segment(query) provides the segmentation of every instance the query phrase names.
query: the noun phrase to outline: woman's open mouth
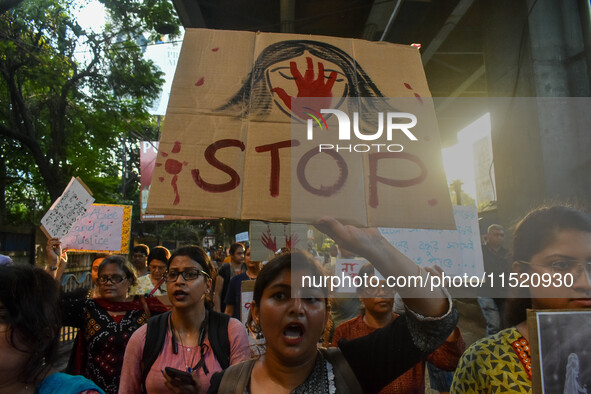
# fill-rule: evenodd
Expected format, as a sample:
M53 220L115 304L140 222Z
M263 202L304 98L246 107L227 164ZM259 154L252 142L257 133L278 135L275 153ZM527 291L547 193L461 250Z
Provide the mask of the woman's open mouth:
M303 339L305 331L304 326L300 323L290 323L284 328L283 335L285 340L288 344L295 345L299 344Z
M180 301L185 299L188 295L189 294L181 290L177 290L173 292L173 295L174 299Z

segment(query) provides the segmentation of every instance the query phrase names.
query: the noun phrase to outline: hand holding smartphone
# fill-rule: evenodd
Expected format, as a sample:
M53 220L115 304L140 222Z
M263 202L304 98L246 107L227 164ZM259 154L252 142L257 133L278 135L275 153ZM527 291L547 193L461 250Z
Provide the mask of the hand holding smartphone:
M165 370L166 374L171 378L173 384L177 386L184 385L190 385L194 386L196 383L192 375L188 372L177 369L170 367L166 367Z

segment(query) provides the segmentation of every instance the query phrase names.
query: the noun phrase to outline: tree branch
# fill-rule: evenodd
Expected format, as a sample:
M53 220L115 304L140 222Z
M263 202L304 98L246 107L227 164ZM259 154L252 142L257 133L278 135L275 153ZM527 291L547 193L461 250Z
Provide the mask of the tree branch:
M24 0L0 0L0 14L2 14L21 3Z

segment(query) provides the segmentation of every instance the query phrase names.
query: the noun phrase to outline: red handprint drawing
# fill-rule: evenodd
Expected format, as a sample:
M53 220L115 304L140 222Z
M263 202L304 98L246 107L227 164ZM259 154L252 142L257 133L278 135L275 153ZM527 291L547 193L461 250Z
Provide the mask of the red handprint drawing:
M261 235L261 241L263 245L266 248L270 250L274 253L278 250L276 241L276 237L272 237L271 231L269 225L267 225L267 231Z
M296 246L299 241L299 237L298 237L297 233L289 234L289 236L286 232L287 226L284 227L284 231L286 246L287 250L290 251Z
M297 97L314 97L327 98L324 100L314 100L313 109L318 111L322 108L331 108L332 89L337 77L337 71L332 71L326 80L324 73L324 64L318 61L318 75L315 76L313 60L307 56L307 68L303 76L299 71L295 61L290 62L290 71L295 80L296 85L298 89ZM292 112L294 114L302 119L309 118L305 114L306 110L303 108L309 104L299 103L297 108L292 107L292 97L286 93L284 89L280 87L276 87L272 89Z

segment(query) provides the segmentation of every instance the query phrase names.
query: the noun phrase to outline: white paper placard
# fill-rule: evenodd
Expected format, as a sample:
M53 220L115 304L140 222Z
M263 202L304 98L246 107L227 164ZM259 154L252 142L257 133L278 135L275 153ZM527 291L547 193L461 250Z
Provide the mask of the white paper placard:
M457 230L436 230L389 228L380 228L382 235L394 246L418 265L430 267L434 265L440 266L448 276L476 275L481 276L484 270L480 237L476 207L464 206L453 206Z
M236 242L245 242L249 241L249 232L247 231L245 232L239 233L235 235Z
M91 206L95 200L86 188L77 178L72 177L69 183L63 193L53 204L41 220L44 229L49 236L60 239L68 233L74 224L87 210Z

